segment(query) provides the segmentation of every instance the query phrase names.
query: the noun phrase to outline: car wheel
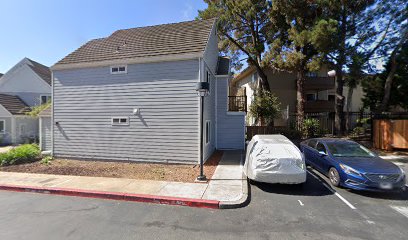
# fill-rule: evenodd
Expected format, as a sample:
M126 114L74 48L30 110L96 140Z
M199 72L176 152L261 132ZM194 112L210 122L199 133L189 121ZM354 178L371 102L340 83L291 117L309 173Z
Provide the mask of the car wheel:
M329 178L330 182L333 186L338 187L340 184L340 177L338 172L335 168L331 167L333 168L330 168L329 173Z

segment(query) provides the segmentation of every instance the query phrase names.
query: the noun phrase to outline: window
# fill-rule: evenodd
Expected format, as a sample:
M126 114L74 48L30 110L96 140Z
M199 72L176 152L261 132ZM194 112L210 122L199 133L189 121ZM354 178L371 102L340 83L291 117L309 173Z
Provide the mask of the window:
M306 72L306 77L317 77L318 76L317 72L308 72L307 74Z
M312 139L313 140L309 140L307 145L312 148L315 148L317 141Z
M45 104L50 101L51 101L51 96L47 95L41 95L40 98L40 104Z
M316 150L319 152L324 152L326 155L327 153L325 146L321 143L319 142L316 147Z
M328 97L328 101L335 101L335 95L331 94L329 94Z
M206 132L205 136L206 144L208 144L211 140L211 121L206 121Z
M112 120L112 125L129 125L129 117L113 117Z
M310 94L306 94L306 101L315 101L316 99L316 94L312 93Z
M111 66L111 74L126 74L127 72L127 67L126 65L122 65L120 66Z
M258 78L258 73L256 72L252 74L252 82L255 83L257 82Z
M5 120L0 120L0 131L1 135L3 133L5 133Z
M206 81L209 85L208 95L209 93L210 95L211 87L211 73L208 71L206 71Z

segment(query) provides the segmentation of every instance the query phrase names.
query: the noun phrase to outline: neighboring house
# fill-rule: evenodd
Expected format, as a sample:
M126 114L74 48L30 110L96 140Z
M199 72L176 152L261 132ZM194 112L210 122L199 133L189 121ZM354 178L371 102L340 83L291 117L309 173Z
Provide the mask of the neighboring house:
M51 147L54 156L70 158L143 161L156 162L188 163L195 164L199 162L200 122L200 104L195 88L198 81L208 81L210 85L210 93L205 99L203 132L204 140L204 156L206 160L215 149L233 148L244 149L245 128L244 113L228 112L227 96L230 73L229 60L219 56L215 22L214 20L202 20L120 30L105 38L92 40L64 58L52 67L53 81L52 137Z
M27 58L26 57L7 72L0 78L0 144L13 144L20 143L35 139L38 135L38 118L28 116L24 113L29 112L31 107L44 103L50 100L51 96L51 71L45 66Z
M309 113L334 112L335 88L335 79L328 76L329 69L324 65L318 72L312 72L307 74L304 86L305 96L305 112ZM284 116L295 113L297 101L296 94L296 74L283 71L279 71L269 68L266 73L271 90L278 98L281 103L281 108ZM256 70L252 67L249 67L233 78L230 82L230 95L237 96L246 96L247 100L247 109L251 104L253 99L256 87L256 81L258 77ZM354 91L351 106L351 111L359 111L363 105L362 101L363 93L361 85L359 85ZM275 125L286 125L287 122L283 119L275 119ZM248 117L247 124L252 125L254 120L250 117ZM347 95L348 88L344 86L343 95Z

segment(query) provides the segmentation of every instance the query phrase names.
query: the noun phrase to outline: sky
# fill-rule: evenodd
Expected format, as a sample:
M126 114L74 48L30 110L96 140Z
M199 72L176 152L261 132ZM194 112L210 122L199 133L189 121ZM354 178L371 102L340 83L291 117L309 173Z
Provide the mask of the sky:
M47 66L51 66L68 54L78 48L89 40L108 36L116 30L144 26L192 20L197 16L198 10L206 8L206 4L200 0L95 0L0 0L0 73L4 73L26 56L31 59Z

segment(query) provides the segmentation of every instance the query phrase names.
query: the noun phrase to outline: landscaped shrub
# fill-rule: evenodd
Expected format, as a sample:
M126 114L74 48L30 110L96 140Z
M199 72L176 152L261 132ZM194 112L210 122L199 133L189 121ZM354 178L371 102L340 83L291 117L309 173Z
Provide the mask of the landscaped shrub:
M25 163L33 162L39 159L40 154L40 150L38 145L36 144L24 144L12 149L9 151L4 153L0 153L0 165L4 166L7 165L11 165Z
M302 129L302 133L304 138L312 138L317 136L320 135L320 125L319 120L312 118L308 118L303 121Z
M285 136L289 139L293 141L297 140L301 140L302 136L302 132L298 130L294 129L291 129L287 128L289 129L284 129L278 132L281 134Z
M251 105L250 104L249 112L251 116L255 118L255 122L258 123L260 122L269 126L273 126L273 120L279 115L281 111L280 107L281 103L279 102L277 97L272 93L268 91L260 90L255 94L254 99Z

